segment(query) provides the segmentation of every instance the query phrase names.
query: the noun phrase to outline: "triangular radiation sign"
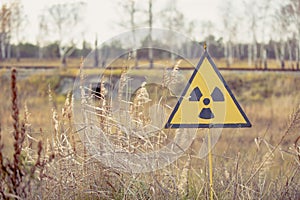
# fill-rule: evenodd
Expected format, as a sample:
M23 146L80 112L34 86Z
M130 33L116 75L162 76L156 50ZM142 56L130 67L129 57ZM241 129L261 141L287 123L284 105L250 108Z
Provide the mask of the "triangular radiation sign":
M252 127L250 122L227 85L207 51L206 49L201 57L201 58L183 92L172 112L164 128L223 128L248 127Z

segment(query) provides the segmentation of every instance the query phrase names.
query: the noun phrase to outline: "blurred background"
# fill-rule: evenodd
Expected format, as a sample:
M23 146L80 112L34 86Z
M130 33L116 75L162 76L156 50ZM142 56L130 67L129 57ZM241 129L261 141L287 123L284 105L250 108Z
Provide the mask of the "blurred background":
M35 61L34 65L68 65L67 59L85 57L92 49L101 48L102 43L114 36L137 28L148 27L170 29L180 32L196 42L207 42L212 56L222 60L221 67L232 67L239 63L239 67L250 68L280 68L299 69L300 45L300 0L273 1L263 0L213 0L209 1L183 0L145 0L141 1L133 0L118 1L68 0L61 1L55 0L46 1L28 0L1 0L0 5L0 65L4 65L9 61L21 62L24 58L28 65L32 64L27 60ZM106 45L106 48L115 50L125 48L117 42ZM43 63L35 63L44 59L58 60L61 62ZM140 57L148 57L143 55L136 55Z
M190 77L206 43L210 54L232 92L252 124L252 128L223 129L221 135L212 134L217 142L212 151L215 199L300 199L300 69L300 0L119 0L0 0L0 198L38 199L208 199L210 190L208 159L199 157L199 148L206 142L207 129L197 129L197 136L183 156L164 169L145 174L123 173L107 166L95 159L94 154L88 154L78 135L78 131L74 125L74 100L71 95L75 80L82 81L91 74L93 82L86 87L90 94L99 98L95 103L99 118L99 126L108 128L104 120L111 120L114 105L106 92L113 91L116 101L132 105L124 114L131 114L144 125L153 121L161 121L158 116L161 111L152 109L144 102L161 102L167 89L174 87L179 95ZM154 150L172 139L173 134L161 137L161 133L153 136L145 135L146 140L133 140L126 131L111 128L102 130L110 130L115 143L133 155L140 150ZM179 96L167 97L168 107L171 111ZM132 92L125 99L122 93L125 89ZM79 73L79 65L83 66L86 77ZM135 82L136 90L128 87L130 81ZM161 30L173 30L169 36ZM177 75L185 78L181 85ZM93 142L106 143L106 140L93 140ZM122 118L121 111L115 115Z

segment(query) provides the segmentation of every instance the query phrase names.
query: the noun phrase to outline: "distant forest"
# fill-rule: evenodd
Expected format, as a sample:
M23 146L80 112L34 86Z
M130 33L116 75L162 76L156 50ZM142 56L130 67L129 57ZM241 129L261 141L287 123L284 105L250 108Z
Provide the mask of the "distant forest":
M243 1L238 8L229 0L225 0L220 11L222 26L217 26L210 21L189 21L176 4L176 0L170 5L157 11L153 11L153 6L160 1L149 0L139 4L135 1L129 0L122 0L115 6L118 11L120 22L115 24L133 32L138 27L149 27L151 31L156 24L171 30L176 30L186 35L197 43L207 43L210 54L217 59L225 59L227 68L231 66L233 62L243 60L248 62L248 67L268 68L268 60L275 60L281 68L289 67L290 68L299 69L300 57L300 0L273 1L265 0L251 0ZM75 44L78 38L71 37L70 30L84 33L81 25L84 15L85 2L81 1L69 3L64 2L51 5L45 8L39 19L38 31L35 44L26 43L20 36L26 25L26 17L23 12L22 0L12 0L7 3L0 3L0 62L14 58L18 61L23 58L52 59L60 59L63 66L67 66L67 58L85 57L92 50L98 50L100 57L108 56L102 54L122 52L126 45L117 42L100 46L96 40L90 44L81 37L82 44ZM153 63L153 53L151 49L133 52L135 59L149 59L149 63ZM141 38L140 42L147 42L150 46L159 40L152 38L150 31L147 38ZM182 44L182 48L192 51L195 49L189 49ZM195 35L202 35L201 39L196 39ZM216 30L222 33L217 37ZM242 38L247 38L247 42L243 42Z
M258 57L252 61L252 66L256 67L260 67L267 68L267 59L272 59L277 60L281 63L281 67L285 67L285 61L292 61L288 63L295 63L290 67L299 69L299 61L296 60L297 56L297 51L291 51L297 49L297 42L296 38L293 38L288 41L284 42L290 45L284 45L284 49L277 48L280 47L281 42L270 40L267 44L263 44L257 43L257 53ZM250 51L252 51L253 46L250 44L231 44L230 49L231 53L231 57L228 57L224 43L223 38L215 38L214 36L210 35L202 41L195 41L202 45L204 41L207 43L209 52L214 58L219 59L226 59L227 63L227 67L230 67L233 61L249 60L249 56L251 56ZM36 45L28 43L21 43L17 46L11 44L9 56L5 59L17 58L17 51L19 51L19 59L25 58L48 59L60 59L59 49L59 45L55 43L50 44L42 48ZM82 44L82 48L74 48L71 53L68 57L72 58L76 58L85 57L92 51L97 48L93 45L85 42ZM118 43L114 43L109 45L104 46L99 49L100 53L104 48L106 53L112 52L113 53L121 52L125 49ZM137 59L148 59L148 52L145 50L140 50L137 54ZM280 57L282 51L289 53L284 53L284 57ZM159 55L155 55L155 57L160 57Z

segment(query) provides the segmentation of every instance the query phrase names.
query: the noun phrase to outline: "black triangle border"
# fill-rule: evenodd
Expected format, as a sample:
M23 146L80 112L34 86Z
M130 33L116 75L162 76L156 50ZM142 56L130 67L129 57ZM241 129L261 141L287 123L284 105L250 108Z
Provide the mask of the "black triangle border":
M197 65L182 94L176 105L173 110L165 126L166 130L168 128L235 128L250 127L252 126L248 118L239 104L231 91L229 87L220 73L215 64L211 58L207 50L205 49ZM247 123L239 123L219 124L220 123L212 124L171 124L171 122L180 105L182 101L184 96L185 96L187 91L201 66L206 57L213 68L215 72L224 85L230 96L234 102L240 112L244 118L246 122Z

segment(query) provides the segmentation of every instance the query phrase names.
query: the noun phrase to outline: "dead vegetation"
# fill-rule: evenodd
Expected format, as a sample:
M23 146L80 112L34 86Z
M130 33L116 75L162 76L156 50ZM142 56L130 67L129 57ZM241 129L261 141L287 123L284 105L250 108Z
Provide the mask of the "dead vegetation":
M0 196L4 199L162 199L208 199L209 194L208 164L206 159L199 159L196 154L200 144L196 142L186 151L182 157L166 167L153 172L139 173L122 172L106 166L89 153L81 141L72 122L74 116L72 111L74 104L71 94L67 95L64 103L58 103L55 93L49 88L47 93L49 105L40 108L46 121L51 121L51 125L39 129L32 127L36 114L31 111L24 99L19 99L24 91L17 91L16 69L11 71L10 89L2 89L6 92L10 91L11 120L4 120L10 116L1 109L0 144ZM252 101L245 109L254 126L250 129L224 130L220 140L213 151L214 175L214 193L215 199L300 199L300 151L299 140L300 107L291 105L299 105L299 97L293 92L284 96L274 94L262 100ZM141 110L148 102L150 94L146 87L142 87L138 92L133 101L132 114L135 120L135 126L145 126L149 119ZM138 138L119 136L119 144L130 152L133 148L139 149L133 144ZM103 109L107 104L100 100L98 116L102 123L106 123L108 109ZM292 81L288 80L283 82L287 87L291 87ZM239 91L239 95L248 95L243 91ZM155 142L154 137L147 142ZM12 128L7 128L7 124L11 124ZM198 134L198 138L202 138L203 134ZM6 101L1 96L1 103ZM10 144L8 138L13 138ZM6 125L3 130L3 121ZM25 117L20 117L23 112ZM127 142L132 142L130 146ZM11 149L8 145L13 145Z

